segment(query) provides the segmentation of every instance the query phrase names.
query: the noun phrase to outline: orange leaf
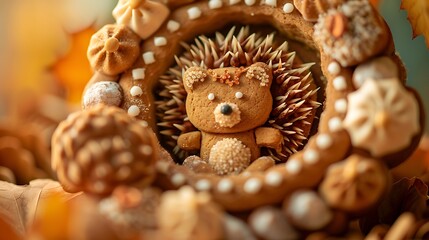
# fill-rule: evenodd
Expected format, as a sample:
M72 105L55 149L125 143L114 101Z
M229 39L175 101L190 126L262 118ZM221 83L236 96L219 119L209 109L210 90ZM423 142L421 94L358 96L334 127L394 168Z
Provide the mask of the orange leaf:
M408 11L408 20L410 21L413 31L413 39L419 35L423 35L425 38L426 45L429 49L429 0L402 0L401 9Z
M94 28L90 27L80 32L71 35L71 46L69 50L65 56L54 64L53 69L54 73L61 83L65 87L69 94L68 98L69 102L74 103L80 103L81 95L86 84L92 76L92 72L86 54L90 39L95 32Z

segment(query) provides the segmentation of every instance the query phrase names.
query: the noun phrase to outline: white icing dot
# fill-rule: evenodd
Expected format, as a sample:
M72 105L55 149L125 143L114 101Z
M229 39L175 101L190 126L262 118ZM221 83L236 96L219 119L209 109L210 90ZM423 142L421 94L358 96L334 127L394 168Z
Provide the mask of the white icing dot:
M177 31L180 27L180 25L177 21L171 20L169 20L167 24L167 28L169 32L173 32Z
M202 12L201 12L200 8L196 7L192 7L187 10L188 18L192 20L197 19L197 18L201 17Z
M277 0L265 0L264 4L269 6L276 7L277 5Z
M285 165L287 171L292 174L294 175L300 172L302 168L302 165L300 161L295 159L291 159L287 161Z
M180 186L184 184L186 180L185 176L184 175L180 173L178 173L174 174L171 178L171 182L176 186Z
M339 74L341 69L339 64L336 62L331 62L328 66L328 72L333 75L337 75Z
M167 43L167 39L164 37L155 37L154 40L154 45L159 47L161 46L165 46Z
M139 123L142 125L140 126L147 127L149 126L147 121L143 120L142 119Z
M278 185L279 187L283 180L283 177L281 173L274 171L270 171L272 172L268 172L265 177L265 181L268 185L277 187Z
M147 145L143 145L141 148L141 152L145 155L148 156L152 154L153 150L151 146Z
M240 3L241 0L229 0L229 5L234 5Z
M208 100L212 101L216 98L215 97L214 93L209 93L207 99L208 97Z
M128 113L129 115L134 117L139 115L140 114L140 110L138 106L134 105L130 106L128 109Z
M286 13L288 13L288 14L293 12L294 10L294 5L290 3L286 3L283 7L283 11Z
M331 137L327 134L319 134L316 139L316 143L319 148L322 149L327 149L332 146L333 141Z
M242 92L236 92L235 95L236 98L239 99L240 99L244 96Z
M255 4L256 2L256 0L244 0L245 4L249 6L251 6Z
M222 1L220 0L209 0L209 4L208 4L210 9L217 9L222 7Z
M262 184L260 180L256 178L251 178L246 181L243 187L243 188L245 192L250 194L254 194L258 192L259 192L262 187Z
M146 65L151 64L155 62L155 57L153 52L151 51L143 53L143 59Z
M218 191L224 193L230 192L233 188L234 184L231 179L223 178L218 182L217 187Z
M200 179L202 180L197 181L195 185L195 188L200 191L206 191L210 190L211 186L211 182L209 180L205 179Z
M145 68L137 68L132 70L132 74L133 80L140 80L145 78Z
M347 110L347 101L344 99L339 99L335 101L335 105L334 106L335 110L339 113L345 113Z
M131 96L135 97L137 96L141 96L143 94L143 90L138 86L133 86L130 90L130 92Z
M330 119L328 123L328 128L329 126L330 131L334 132L338 131L342 129L342 122L340 118L336 117L335 117L331 119Z
M345 90L347 89L347 85L346 80L343 76L339 76L333 79L333 85L335 90L340 91Z
M310 164L314 164L319 161L319 153L316 151L312 149L305 151L303 155L303 159L306 163Z

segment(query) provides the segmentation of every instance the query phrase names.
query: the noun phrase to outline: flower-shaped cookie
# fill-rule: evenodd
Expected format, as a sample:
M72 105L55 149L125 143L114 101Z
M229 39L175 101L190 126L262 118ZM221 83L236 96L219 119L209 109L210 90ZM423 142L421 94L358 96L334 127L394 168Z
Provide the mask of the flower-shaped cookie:
M105 26L92 36L90 44L88 48L87 55L92 68L95 70L108 75L115 75L120 73L129 68L134 63L138 56L140 49L139 47L140 41L139 37L126 27L123 25L115 25L114 24Z
M127 26L140 36L143 39L150 37L162 24L169 14L169 9L164 5L158 2L147 0L120 0L112 13L118 24L123 24Z
M369 151L374 157L381 157L401 150L407 147L411 142L413 137L420 131L419 114L419 108L418 103L414 96L404 88L398 79L381 79L379 80L367 79L360 89L348 95L349 108L343 124L348 131L351 137L352 144L356 147L362 148Z
M357 214L371 207L380 200L382 196L386 191L388 184L388 180L387 169L381 162L371 159L364 158L356 155L353 155L343 161L332 165L328 170L325 178L321 184L319 190L321 195L330 206L350 213Z

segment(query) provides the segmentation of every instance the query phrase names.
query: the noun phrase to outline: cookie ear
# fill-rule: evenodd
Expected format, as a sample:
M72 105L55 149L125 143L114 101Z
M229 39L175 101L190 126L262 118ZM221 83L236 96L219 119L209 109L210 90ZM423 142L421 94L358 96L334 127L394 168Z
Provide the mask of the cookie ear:
M188 93L192 92L195 86L198 82L203 82L207 79L208 75L207 70L201 67L193 66L195 67L191 67L186 70L183 75L183 81L185 89Z
M257 62L248 67L247 70L246 77L250 79L254 79L255 80L260 81L260 86L261 86L265 87L266 85L269 89L271 87L272 79L272 71L270 67L266 64L261 62Z

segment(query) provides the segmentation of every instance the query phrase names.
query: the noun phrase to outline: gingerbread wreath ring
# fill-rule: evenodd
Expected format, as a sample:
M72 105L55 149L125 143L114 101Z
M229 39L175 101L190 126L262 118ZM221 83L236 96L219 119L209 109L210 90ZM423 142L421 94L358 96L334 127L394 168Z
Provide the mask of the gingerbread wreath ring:
M274 101L282 98L275 91L280 88L278 71L285 69L282 74L294 76L300 81L312 80L304 102L310 107L309 125L319 125L307 127L299 147L287 149L284 139L280 150L267 150L264 154L284 161L274 165L263 156L257 160L269 166L261 170L251 164L248 168L238 169L234 165L226 176L220 169L216 175L209 171L196 171L174 162L172 157L164 149L151 145L158 154L155 183L165 189L177 189L187 184L199 191L209 191L215 201L231 212L247 210L263 205L280 203L299 189L315 189L322 180L321 196L326 194L325 190L335 186L327 173L342 173L347 181L356 175L376 171L386 175L385 170L403 162L416 146L423 128L423 117L421 104L414 92L404 86L405 74L401 62L395 54L392 38L385 23L367 1L356 0L344 1L316 1L320 4L307 4L312 0L245 0L169 1L166 6L158 2L120 0L113 13L118 24L106 26L93 36L88 53L95 72L85 91L83 107L90 112L96 104L102 103L122 108L131 116L143 121L156 132L162 146L166 147L162 140L165 136L176 134L167 129L163 138L162 129L173 124L160 122L159 116L165 117L166 100L159 96L160 82L175 82L169 76L180 77L183 82L175 84L181 88L169 90L166 96L184 106L185 95L204 92L205 100L195 97L196 107L211 106L209 113L234 114L236 103L216 110L214 102L217 96L205 84L218 84L216 88L235 89L230 91L238 99L248 96L242 91L236 91L235 87L248 85L255 89L268 88L263 84L271 84ZM234 25L249 25L252 30L261 25L269 26L284 38L303 44L317 56L315 65L302 63L304 58L293 61L295 54L289 51L287 42L280 37L254 37L248 27L234 28L223 35L213 33ZM246 119L246 109L240 108L240 114L232 120L207 120L208 130L195 126L202 131L189 137L215 138L209 124L219 124L218 128L224 139L231 139L226 146L236 146L240 154L229 160L247 162L243 155L251 157L261 154L243 150L237 142L228 136L237 123ZM339 205L332 199L341 199L341 194L326 199L331 207L354 213L347 204ZM350 171L338 166L334 172L327 169L343 160L359 170ZM189 120L186 115L178 115L182 122L174 123L177 131L188 132L187 126L180 125ZM60 163L66 154L54 150L55 169L63 168ZM68 182L74 171L61 171L60 182ZM381 180L378 197L386 192L387 177ZM106 187L84 188L94 192L106 193ZM154 157L147 148L138 150L138 154ZM68 128L63 127L53 140L57 142ZM216 55L226 48L226 41L231 45L223 57ZM141 52L136 60L130 63L130 58L135 58L136 48ZM123 73L110 75L109 67ZM374 199L361 208L366 209L378 200ZM263 65L253 66L259 59L264 59ZM202 117L194 112L194 118L200 121ZM124 124L133 120L114 120ZM272 54L263 57L259 50ZM154 175L142 166L146 175ZM252 56L245 52L252 47ZM190 157L200 161L202 157ZM268 45L277 42L281 42L275 46ZM130 130L135 135L140 136L136 131ZM73 118L74 125L80 122ZM194 148L184 144L183 148ZM212 151L216 144L211 143ZM237 169L243 172L234 174ZM364 32L370 28L372 33ZM241 131L250 131L245 127Z

